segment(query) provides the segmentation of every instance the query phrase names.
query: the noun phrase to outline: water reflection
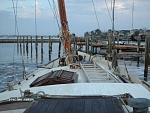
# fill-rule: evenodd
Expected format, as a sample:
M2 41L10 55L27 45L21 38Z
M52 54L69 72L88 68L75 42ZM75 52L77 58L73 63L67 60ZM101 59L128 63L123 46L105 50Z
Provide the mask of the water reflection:
M18 42L19 47L14 49L14 43L8 43L0 44L0 52L3 54L0 54L0 78L1 82L0 83L0 90L1 90L6 87L6 84L9 79L10 81L10 76L12 76L13 74L12 70L14 69L14 77L15 77L14 82L16 83L22 79L23 77L23 73L26 72L25 76L26 75L28 75L36 69L38 65L44 65L48 63L50 61L56 58L57 58L58 54L58 43L50 44L53 46L53 50L51 50L52 46L49 50L49 43L43 43L43 45L39 44L35 47L32 43L28 44L26 42L26 48L24 49L23 44L24 43L20 41L19 44ZM14 55L14 63L13 60L13 52L15 52ZM24 66L26 67L23 67L23 63L22 60L24 60ZM19 51L20 54L18 54L18 49ZM17 46L17 42L15 45L16 46ZM24 54L23 53L24 50ZM14 68L13 67L14 64ZM21 40L21 37L20 38ZM1 71L2 70L4 71Z

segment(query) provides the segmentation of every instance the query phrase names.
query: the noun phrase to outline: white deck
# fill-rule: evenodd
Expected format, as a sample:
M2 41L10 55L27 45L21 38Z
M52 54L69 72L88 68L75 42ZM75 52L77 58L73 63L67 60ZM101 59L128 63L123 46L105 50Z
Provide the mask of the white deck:
M43 86L39 87L29 88L31 92L36 93L39 91L44 91L45 93L46 94L51 95L55 95L76 96L88 96L93 95L97 96L104 95L110 96L123 94L127 93L131 94L134 98L145 98L150 99L150 92L145 89L142 85L138 84L134 84L116 83L78 83L74 84L69 84L55 85ZM0 101L3 100L9 99L11 97L21 97L20 91L18 90L14 90L16 91L10 91L2 93L0 93ZM27 90L25 89L21 89L22 91Z

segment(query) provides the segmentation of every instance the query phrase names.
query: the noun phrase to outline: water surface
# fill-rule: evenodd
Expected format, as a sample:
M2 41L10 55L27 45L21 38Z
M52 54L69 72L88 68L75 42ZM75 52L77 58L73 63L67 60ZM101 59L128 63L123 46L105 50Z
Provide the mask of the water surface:
M0 43L0 91L6 88L6 84L7 82L12 80L12 78L14 78L13 81L16 83L21 80L22 80L23 76L23 70L25 66L25 70L26 74L27 75L31 73L38 68L36 67L39 66L44 65L46 64L52 60L58 57L58 43L53 43L52 46L52 51L50 55L49 52L49 45L48 43L44 43L43 48L43 54L41 54L41 45L39 42L38 47L38 52L36 55L36 47L34 42L32 45L32 49L30 42L27 49L26 44L21 44L21 47L19 43L17 46L17 43Z

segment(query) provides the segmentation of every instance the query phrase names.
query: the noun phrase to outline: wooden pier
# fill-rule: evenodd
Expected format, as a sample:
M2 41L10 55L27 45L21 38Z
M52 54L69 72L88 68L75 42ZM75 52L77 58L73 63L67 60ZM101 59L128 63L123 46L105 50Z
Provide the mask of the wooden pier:
M29 42L27 43L32 43L30 42L35 43L36 43L36 39L30 38L31 39L24 38L24 41L22 36L21 39L0 39L0 43L19 43L17 42L22 43L24 42L25 43ZM38 37L37 42L37 43L41 43L43 40L43 43L49 43L49 39L43 39L45 38L41 39L41 37ZM55 43L59 43L60 40L58 39L53 39L51 38L50 42Z
M124 52L137 52L137 50L140 52L144 52L145 50L145 46L141 46L128 44L123 44L125 45L116 45L115 44L114 49L123 51ZM108 48L108 44L96 43L92 43L94 44L89 44L89 46L91 46L95 48L106 48L107 49ZM86 44L86 42L77 42L76 44L79 46L85 46Z

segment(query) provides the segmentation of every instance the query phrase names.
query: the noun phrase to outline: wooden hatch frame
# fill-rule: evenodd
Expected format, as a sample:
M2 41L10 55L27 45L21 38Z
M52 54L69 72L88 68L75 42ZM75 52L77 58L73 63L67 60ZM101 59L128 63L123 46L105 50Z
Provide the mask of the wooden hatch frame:
M62 84L74 83L78 82L78 74L77 74L74 72L63 70L55 70L57 71L52 71L44 75L39 77L30 84L30 87L34 87L43 86L49 85Z

